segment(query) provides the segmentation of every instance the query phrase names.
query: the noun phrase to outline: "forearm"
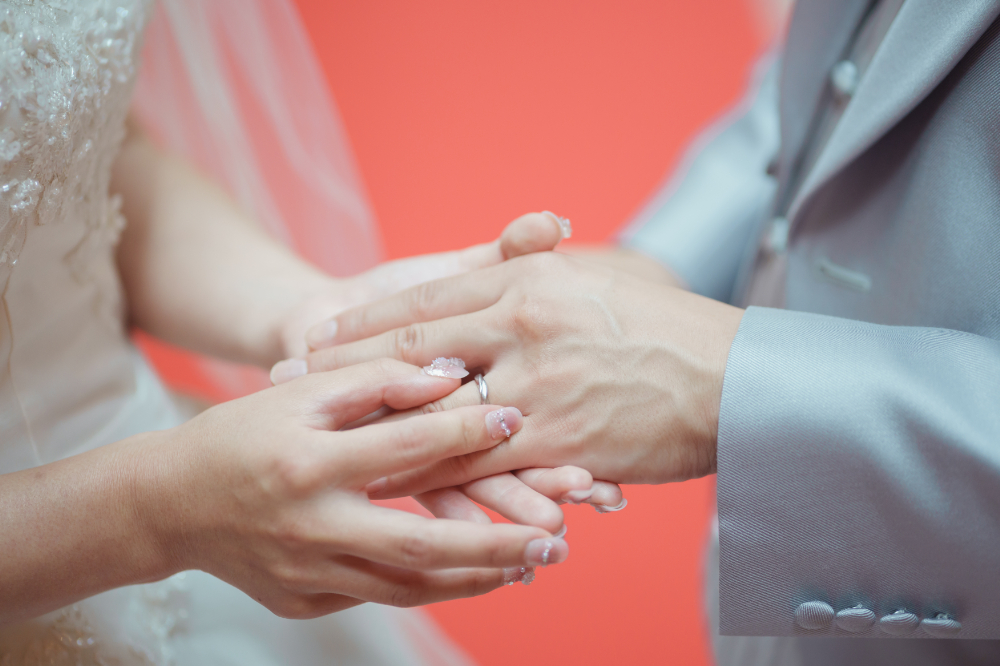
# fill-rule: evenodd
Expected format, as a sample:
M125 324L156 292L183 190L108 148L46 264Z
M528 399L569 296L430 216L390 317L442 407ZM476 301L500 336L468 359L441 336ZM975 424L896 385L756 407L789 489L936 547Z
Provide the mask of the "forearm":
M184 163L161 152L139 133L132 131L115 165L112 189L123 197L123 211L128 223L118 250L118 262L125 288L131 323L174 344L223 358L267 366L284 356L279 333L287 313L312 296L336 286L337 282L305 262L265 234L228 196Z
M152 432L40 467L0 476L0 587L0 626L30 618L115 587L163 578L174 572L170 559L159 546L155 523L151 522L142 497L147 493L148 461L145 449L162 436Z

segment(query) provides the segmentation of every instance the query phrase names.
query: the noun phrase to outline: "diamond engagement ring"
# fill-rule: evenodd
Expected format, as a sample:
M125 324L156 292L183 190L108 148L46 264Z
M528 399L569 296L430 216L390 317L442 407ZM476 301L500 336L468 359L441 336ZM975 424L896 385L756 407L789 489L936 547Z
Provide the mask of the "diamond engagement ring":
M474 377L477 384L481 400L482 405L488 404L488 387L485 379L482 374L478 374Z

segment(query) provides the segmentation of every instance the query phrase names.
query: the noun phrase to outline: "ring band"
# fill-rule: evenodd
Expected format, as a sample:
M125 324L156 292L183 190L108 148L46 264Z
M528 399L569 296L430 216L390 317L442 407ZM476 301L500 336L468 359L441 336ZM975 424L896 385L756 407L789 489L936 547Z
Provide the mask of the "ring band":
M481 400L482 405L488 404L488 387L485 379L482 374L478 374L474 377L477 384Z

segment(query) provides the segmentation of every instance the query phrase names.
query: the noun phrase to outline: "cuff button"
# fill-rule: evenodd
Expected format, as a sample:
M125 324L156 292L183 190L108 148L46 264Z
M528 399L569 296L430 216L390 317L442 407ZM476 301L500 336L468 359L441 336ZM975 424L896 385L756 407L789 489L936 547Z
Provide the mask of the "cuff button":
M920 624L921 629L930 636L937 638L949 638L958 634L961 629L961 624L949 615L944 613L938 613L932 618L926 618Z
M902 609L900 609L882 617L879 622L880 629L886 633L895 636L901 636L909 634L917 627L920 622L918 617L914 614Z
M836 623L837 627L845 631L853 633L858 633L870 629L877 619L875 613L871 610L859 605L839 611L836 615Z
M834 609L828 604L821 601L808 601L799 605L795 612L796 623L803 629L814 630L827 628L830 624L834 617Z

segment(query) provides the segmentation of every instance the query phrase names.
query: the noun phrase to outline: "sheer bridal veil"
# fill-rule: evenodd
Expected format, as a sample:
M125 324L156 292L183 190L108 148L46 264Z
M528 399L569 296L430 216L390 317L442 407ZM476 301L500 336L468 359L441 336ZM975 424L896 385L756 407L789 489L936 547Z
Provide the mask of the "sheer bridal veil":
M334 275L352 275L375 265L381 256L378 236L337 111L301 20L292 0L158 0L146 33L142 67L137 81L133 108L143 125L165 148L190 160L225 188L266 230L317 266ZM220 394L233 397L266 385L264 374L205 359L199 363Z

